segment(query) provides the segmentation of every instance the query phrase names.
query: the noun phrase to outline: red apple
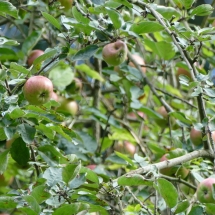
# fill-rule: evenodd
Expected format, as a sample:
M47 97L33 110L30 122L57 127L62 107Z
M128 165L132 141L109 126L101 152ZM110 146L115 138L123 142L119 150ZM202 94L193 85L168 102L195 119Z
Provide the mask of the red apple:
M127 141L123 141L125 142L117 142L114 147L115 150L121 153L129 154L131 157L135 154L136 150L136 149L135 145Z
M191 128L190 134L190 138L192 142L195 146L198 146L202 144L202 132L198 130L194 129L196 128Z
M23 88L23 92L26 99L30 104L35 105L41 105L49 101L51 98L53 91L53 85L51 81L51 80L46 77L42 76L31 76L26 82Z
M197 198L199 202L204 203L215 203L215 199L213 197L213 184L215 184L215 178L207 178L205 179L198 185L197 190Z
M102 54L104 61L110 65L116 66L124 62L126 58L127 54L127 48L126 44L122 41L121 40L117 40L116 42L105 45L102 51Z
M36 49L38 50L35 50L31 51L31 52L28 57L27 62L28 66L30 67L33 63L35 59L44 54L44 51L40 50Z
M64 98L65 97L59 97L59 103L61 104L60 107L57 108L57 110L63 113L74 115L76 115L79 109L79 107L76 101Z
M145 63L144 59L140 56L136 54L133 54L132 56L137 62L141 67L142 65L141 69L142 67L142 72L145 73L146 71L146 67L142 66L146 64ZM134 67L136 66L132 63L134 62L129 62L129 66Z

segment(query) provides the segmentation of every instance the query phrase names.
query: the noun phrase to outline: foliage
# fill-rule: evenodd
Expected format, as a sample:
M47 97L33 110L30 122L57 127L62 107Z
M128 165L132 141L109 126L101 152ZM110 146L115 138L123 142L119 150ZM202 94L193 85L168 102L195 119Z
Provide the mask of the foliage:
M215 66L214 47L213 7L209 4L199 4L199 1L191 0L152 1L148 0L73 0L27 0L12 1L0 0L0 119L0 211L10 214L42 215L101 214L118 214L133 215L172 214L188 215L213 214L215 204L200 203L196 198L195 192L200 181L213 175L214 152L215 147L212 133L215 129L214 111L215 95L213 70ZM79 109L77 113L59 111L60 100L51 100L40 106L30 105L23 96L23 87L27 79L35 75L42 75L48 77L54 85L54 92L61 98L78 103ZM128 54L126 61L116 67L107 65L102 57L102 49L106 44L121 40L127 44ZM202 143L196 147L190 140L190 131L192 127L202 131ZM28 68L27 61L30 52L36 49L44 50L44 54L40 56ZM116 149L116 144L126 142L136 146L136 153L127 153L125 149ZM162 175L159 170L175 166L174 176ZM179 173L182 167L190 172L182 181ZM146 65L139 65L133 54L141 55ZM80 78L83 86L76 89L75 78ZM160 162L161 157L165 154L169 154L168 160ZM165 107L164 113L157 111L161 106ZM179 74L179 69L183 68L185 72ZM146 72L141 71L141 67L146 67Z

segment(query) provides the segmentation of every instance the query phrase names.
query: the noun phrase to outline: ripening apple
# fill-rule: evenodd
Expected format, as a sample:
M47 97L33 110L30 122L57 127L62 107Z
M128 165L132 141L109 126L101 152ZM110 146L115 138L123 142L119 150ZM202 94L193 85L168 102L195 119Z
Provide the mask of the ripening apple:
M95 164L89 164L91 165L87 165L86 167L92 170L94 170L95 169L97 165Z
M188 175L190 171L190 170L183 166L180 166L176 165L178 166L168 167L164 168L160 170L160 173L164 174L164 175L180 177L180 178L185 179ZM185 154L185 152L184 150L180 148L175 148L177 149L172 150L169 152L163 155L160 160L161 162L163 161L167 161L167 160L179 157Z
M30 67L33 63L35 59L44 54L44 51L37 49L32 51L31 51L28 57L27 62L28 66Z
M135 152L136 152L136 148L135 145L127 141L123 141L125 142L117 142L114 146L114 150L115 150L121 153L129 154L131 157L134 156Z
M191 128L190 135L190 139L195 146L198 146L202 144L202 132L198 130L194 129L196 128Z
M51 95L51 98L49 99L55 100L57 103L59 100L58 95L53 91Z
M49 101L51 98L53 91L53 85L51 81L51 80L46 77L42 76L31 76L26 82L23 88L23 91L25 98L30 104L35 105L41 105Z
M132 56L136 62L140 65L141 68L143 73L147 72L146 71L146 67L142 66L146 64L145 63L144 59L140 56L136 54L133 54ZM134 67L136 66L132 63L134 62L129 62L129 66Z
M183 68L178 68L176 75L176 76L179 81L179 76L182 75L186 76L187 77L191 80L192 80L192 79L191 75L189 71Z
M213 197L213 184L215 184L215 178L207 178L205 179L198 185L197 190L197 198L199 202L204 203L215 203L215 199Z
M73 4L73 0L58 0L64 8L66 11L70 9L71 8Z
M116 41L116 42L105 45L102 51L102 54L104 61L110 65L115 66L119 65L125 61L127 56L127 46L123 41L119 40Z
M64 98L65 97L59 97L59 103L61 104L57 109L57 111L64 113L74 115L72 116L76 115L79 109L78 103L76 101Z

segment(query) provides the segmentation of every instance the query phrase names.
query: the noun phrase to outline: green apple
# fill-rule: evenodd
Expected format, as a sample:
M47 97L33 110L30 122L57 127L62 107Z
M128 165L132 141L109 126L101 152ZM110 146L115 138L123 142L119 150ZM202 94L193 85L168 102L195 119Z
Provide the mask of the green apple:
M69 10L72 6L73 4L73 0L58 0L64 8L65 10Z
M80 92L82 89L82 81L80 79L76 78L74 78L71 84L70 84L66 87L66 91L72 94L75 93Z
M31 76L26 82L23 88L23 91L25 98L30 104L35 105L41 105L49 101L51 98L53 91L53 85L51 81L51 80L46 77L42 76Z
M117 42L111 43L110 43L105 46L104 47L102 51L102 55L105 62L110 65L115 66L119 65L125 61L127 56L127 46L123 41L119 40L115 41Z
M59 97L59 103L61 104L57 109L57 111L67 114L76 115L79 109L79 107L76 101L64 98L65 97Z
M27 62L28 66L30 67L33 63L35 59L44 54L44 51L40 50L36 49L38 50L35 50L31 51L28 57Z
M196 128L191 128L190 135L190 139L195 146L198 146L202 144L202 132L199 130L194 129Z
M208 178L204 179L198 186L197 189L197 198L199 202L204 203L215 203L215 199L213 197L213 184L215 184L215 178Z

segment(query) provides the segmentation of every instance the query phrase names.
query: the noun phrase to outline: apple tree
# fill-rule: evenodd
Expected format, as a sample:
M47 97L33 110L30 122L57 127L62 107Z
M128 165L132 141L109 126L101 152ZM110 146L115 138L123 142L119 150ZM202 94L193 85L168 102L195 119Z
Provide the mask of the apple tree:
M0 0L0 195L0 214L52 215L159 215L173 214L186 215L215 215L215 177L214 173L215 145L215 76L214 39L215 27L213 13L215 1L184 0Z

